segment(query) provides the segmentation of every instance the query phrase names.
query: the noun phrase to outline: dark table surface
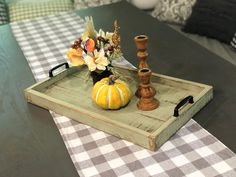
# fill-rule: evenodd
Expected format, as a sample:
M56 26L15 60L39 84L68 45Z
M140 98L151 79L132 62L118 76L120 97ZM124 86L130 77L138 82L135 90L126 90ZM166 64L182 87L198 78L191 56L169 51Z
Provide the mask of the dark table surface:
M214 86L214 99L202 110L194 117L197 122L235 152L236 152L236 115L236 67L222 59L190 40L143 12L133 7L125 2L81 11L77 13L82 16L91 15L94 17L96 28L102 28L105 30L111 29L111 22L118 18L121 27L122 45L124 55L132 64L137 65L136 52L133 40L134 35L145 34L149 36L149 54L148 62L154 72L203 83ZM9 25L0 26L0 177L35 177L39 176L50 177L58 176L62 177L66 176L71 177L78 176L57 128L49 112L38 107L26 103L23 93L23 90L35 82L32 74L23 54L14 38Z

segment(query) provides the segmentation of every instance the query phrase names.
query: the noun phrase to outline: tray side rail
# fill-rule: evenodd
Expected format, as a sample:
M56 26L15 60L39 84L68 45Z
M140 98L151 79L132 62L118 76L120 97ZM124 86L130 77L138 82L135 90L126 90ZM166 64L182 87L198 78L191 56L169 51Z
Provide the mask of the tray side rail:
M153 144L152 149L152 150L156 150L157 149L161 146L174 134L185 124L198 112L211 100L213 99L213 87L209 86L205 86L205 88L198 96L194 98L194 103L190 105L187 105L181 109L180 114L178 117L173 116L159 128L159 129L152 133L151 137L150 138L150 144Z
M69 117L77 121L91 126L120 138L127 140L144 147L148 149L151 149L149 138L150 137L150 133L144 131L121 123L107 118L101 115L93 113L91 113L81 108L79 109L75 106L71 104L63 102L54 98L50 97L32 89L28 89L26 90L25 91L25 95L27 99L27 101L33 104L37 105L46 109L51 110L61 115Z

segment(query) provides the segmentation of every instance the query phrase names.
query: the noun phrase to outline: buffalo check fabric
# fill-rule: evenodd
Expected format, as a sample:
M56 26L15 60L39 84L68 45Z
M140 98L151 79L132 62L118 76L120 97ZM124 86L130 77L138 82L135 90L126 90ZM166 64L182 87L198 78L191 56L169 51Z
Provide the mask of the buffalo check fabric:
M45 2L47 1L28 2L15 2L9 3L8 8L9 6L9 12L10 22L20 21L28 19L33 19L33 18L45 16L55 14L62 12L71 11L74 9L73 4L71 1L72 0L57 0L55 1L51 1Z
M7 24L9 21L8 16L7 7L5 3L5 2L0 0L0 25Z
M88 126L51 112L53 118L58 128L67 148L71 158L80 176L85 177L93 176L94 177L111 177L115 176L126 177L147 177L151 176L166 177L179 177L183 176L192 177L215 176L219 177L221 176L236 177L236 158L235 154L193 120L191 120L183 127L155 153L134 144L105 133ZM40 18L11 24L12 30L27 60L36 80L39 81L48 77L48 72L53 66L66 61L66 52L70 45L77 37L81 35L84 29L83 20L74 13L63 13L59 15ZM131 65L125 60L119 60L121 65Z
M232 47L232 48L236 50L236 33L235 33L230 43L230 44Z

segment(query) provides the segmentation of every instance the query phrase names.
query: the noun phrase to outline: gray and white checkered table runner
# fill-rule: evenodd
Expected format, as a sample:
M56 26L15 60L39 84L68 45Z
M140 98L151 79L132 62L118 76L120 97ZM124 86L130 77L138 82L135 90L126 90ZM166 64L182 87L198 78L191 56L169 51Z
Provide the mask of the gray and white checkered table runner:
M129 142L122 140L86 125L81 124L68 118L52 113L51 113L64 141L73 162L80 176L94 176L111 177L115 176L130 177L136 176L141 177L155 176L162 177L168 176L172 177L189 176L187 177L218 176L227 176L236 177L236 155L226 147L218 140L199 125L192 119L182 128L167 142L156 152L152 152ZM70 45L77 37L81 35L84 29L82 19L74 13L63 13L59 15L52 16L11 24L12 30L27 60L36 80L39 81L48 77L48 72L53 66L66 61L66 52ZM127 65L127 62L121 60L121 64Z

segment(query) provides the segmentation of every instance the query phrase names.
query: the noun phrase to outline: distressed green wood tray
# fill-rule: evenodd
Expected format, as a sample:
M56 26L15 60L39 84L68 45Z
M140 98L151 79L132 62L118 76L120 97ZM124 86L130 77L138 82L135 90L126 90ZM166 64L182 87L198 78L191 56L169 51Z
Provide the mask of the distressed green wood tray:
M158 74L153 73L152 78L151 78L153 87L155 87L157 91L156 97L160 102L160 106L158 109L151 111L141 111L137 109L136 104L138 100L133 94L133 96L130 102L126 107L119 110L103 110L93 103L91 97L92 81L85 82L87 71L86 67L73 67L63 71L56 75L42 82L36 84L26 89L25 94L27 101L39 106L70 118L123 139L127 140L154 151L164 143L196 113L213 98L213 90L212 86L201 84ZM132 91L134 94L138 84L137 79L137 71L129 69L121 68L116 67L116 69L127 76ZM190 104L186 104L180 108L178 117L173 116L175 107L185 98L190 95L193 96L194 103Z

